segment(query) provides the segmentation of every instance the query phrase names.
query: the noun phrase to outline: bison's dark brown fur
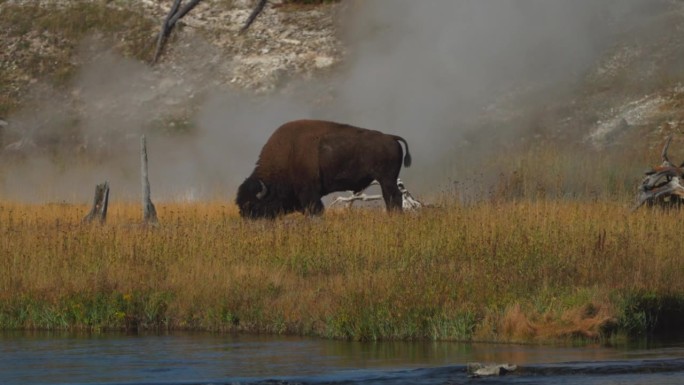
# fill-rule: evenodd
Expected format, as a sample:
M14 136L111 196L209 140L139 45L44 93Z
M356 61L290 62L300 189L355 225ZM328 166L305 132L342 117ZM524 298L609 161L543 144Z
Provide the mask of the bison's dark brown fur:
M314 120L299 120L286 123L275 131L264 146L254 170L238 189L236 200L241 216L249 218L273 218L279 215L297 211L312 215L322 214L324 208L321 198L329 193L348 190L359 192L368 187L373 180L378 180L388 211L402 211L402 196L396 184L403 160L404 166L410 167L411 159L407 142L401 137L339 123ZM403 142L406 149L405 157L399 141Z

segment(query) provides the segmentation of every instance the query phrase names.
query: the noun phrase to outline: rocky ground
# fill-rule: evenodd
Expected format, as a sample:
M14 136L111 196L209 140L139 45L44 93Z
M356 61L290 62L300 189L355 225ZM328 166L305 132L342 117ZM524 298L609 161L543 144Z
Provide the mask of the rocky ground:
M684 65L684 41L680 38L684 27L684 1L661 2L649 12L644 12L640 18L641 22L627 27L618 32L617 43L607 48L596 62L579 82L565 85L570 92L550 93L548 89L540 90L546 95L544 103L534 105L528 101L535 96L536 88L502 98L500 103L493 105L488 116L495 122L535 119L532 124L546 127L552 137L563 140L579 140L600 149L647 141L660 148L664 137L671 133L684 134Z
M215 83L227 84L259 93L272 91L288 77L297 76L311 76L319 71L329 69L339 63L343 56L343 51L335 32L335 16L341 11L339 3L315 6L289 6L277 1L270 2L246 34L238 34L255 2L247 0L204 0L182 19L181 31L161 61L160 68L195 73L206 73L219 74L213 79ZM156 20L162 20L168 11L169 2L162 0L139 0L146 13ZM198 40L200 35L202 43L208 45L199 60L186 64L187 53Z
M345 59L345 48L338 37L337 21L352 7L358 6L355 1L331 2L315 5L291 5L279 0L271 1L246 34L237 33L256 3L252 0L204 0L179 22L152 74L145 74L149 85L145 91L145 100L158 98L162 104L175 104L173 96L179 88L186 94L199 95L217 86L245 90L258 95L281 91L292 79L322 76L335 70ZM669 8L644 15L644 22L625 31L623 42L611 48L589 73L570 100L562 98L563 106L547 103L541 108L528 102L526 93L534 94L534 88L509 94L491 105L484 124L498 124L518 119L529 120L530 115L559 135L581 131L584 139L599 147L609 145L635 127L655 127L676 129L682 124L680 103L684 96L682 57L684 45L679 37L684 25L684 2L672 1ZM35 71L27 71L37 55L50 58L64 56L64 47L78 43L64 41L64 37L29 29L26 34L11 36L0 31L0 43L5 49L0 54L3 88L12 90L2 95L13 111L19 109L17 103L42 81ZM137 12L154 26L147 34L145 49L134 54L145 60L150 60L157 27L168 13L171 2L167 0L83 0L110 8ZM96 60L103 45L96 32L81 51L91 50L90 54L67 58L76 66ZM46 6L68 7L74 4L64 0L0 0L0 9L27 4ZM67 93L78 103L80 91L76 85ZM114 35L120 47L128 37L120 32ZM40 62L43 72L50 72L49 63ZM568 125L578 123L587 128L579 130ZM72 70L63 70L68 77Z
M187 126L194 109L193 101L216 89L235 89L258 95L282 91L290 80L323 76L339 65L344 56L344 50L337 36L335 20L350 3L327 2L314 5L287 4L277 0L270 2L245 34L238 33L256 3L250 0L204 0L176 24L157 64L150 64L161 24L173 3L166 0L130 0L114 1L88 0L78 3L78 12L72 10L73 2L58 0L8 0L0 3L0 16L20 14L25 6L25 14L35 12L35 7L42 7L55 14L57 10L66 10L64 20L50 22L69 24L68 15L81 13L81 18L103 12L125 18L128 13L142 20L132 22L126 19L122 23L132 23L134 28L95 25L92 32L79 33L78 40L68 28L46 28L41 31L37 21L16 19L15 25L0 34L0 45L6 48L0 55L2 89L0 114L3 121L4 137L1 143L6 153L42 147L45 143L63 142L64 128L47 130L39 127L55 125L54 110L65 111L75 119L87 120L94 116L107 116L102 120L130 122L126 126L149 126L160 119L173 126ZM108 83L119 71L137 77L131 89L122 90L115 84ZM159 111L155 116L146 113L145 121L131 121L131 111L142 105L149 111ZM27 104L32 109L51 110L52 114L37 122L34 113L25 114ZM92 148L93 138L86 138L78 146ZM106 92L92 91L92 82L98 82ZM60 132L58 141L53 135L36 133L42 131ZM57 77L55 73L64 73L64 81ZM45 105L45 95L49 95L50 105ZM132 58L133 62L121 58L120 54ZM129 134L118 128L120 137ZM15 33L25 27L25 33Z
M247 33L243 34L238 33L256 2L249 0L203 0L179 22L170 42L158 64L159 71L168 71L188 75L212 72L214 82L228 84L258 92L266 92L275 88L283 76L309 76L318 71L330 68L339 63L343 55L342 48L337 38L334 20L344 7L339 3L328 3L317 5L290 5L278 0L270 1ZM3 62L13 64L6 70L11 71L27 64L31 53L59 50L62 44L55 44L63 37L28 31L28 35L9 37L5 34L0 33L3 45L8 48L3 56ZM80 3L106 4L107 8L125 10L138 13L155 24L161 25L173 2L166 0L140 0L118 1L84 0ZM72 2L61 0L8 0L0 3L0 13L3 7L32 5L66 7L73 6ZM187 57L191 53L198 54L197 60ZM149 56L155 47L149 47L149 54L140 56ZM150 44L156 36L150 35ZM17 56L25 58L17 61ZM120 39L131 38L116 36Z

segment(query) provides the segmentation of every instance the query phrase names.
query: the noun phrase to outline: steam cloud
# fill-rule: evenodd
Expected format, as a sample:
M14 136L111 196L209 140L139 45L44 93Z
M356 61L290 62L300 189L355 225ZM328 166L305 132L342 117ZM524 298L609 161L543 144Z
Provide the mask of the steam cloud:
M198 106L193 123L199 130L189 135L149 137L148 146L153 199L158 200L184 198L215 198L232 201L236 187L251 172L262 145L275 128L286 121L301 118L330 119L403 136L409 143L415 164L401 173L410 190L428 193L438 188L453 166L475 167L479 159L467 147L477 136L478 121L486 117L488 105L527 89L544 90L577 81L625 26L637 19L640 11L659 1L649 0L523 0L493 1L471 0L365 0L352 3L341 24L349 56L336 72L324 79L292 82L287 91L259 97L219 87L208 87L204 84L211 75L193 80L155 72L146 66L105 52L89 62L74 84L81 102L80 108L62 104L57 96L38 107L47 122L72 109L85 111L83 145L91 150L99 146L109 148L102 162L87 167L55 165L49 155L37 155L28 162L9 169L0 181L0 196L7 199L89 201L91 192L82 188L109 179L114 196L136 199L139 193L138 137L146 123L158 116L171 116L189 101ZM28 131L37 125L33 112L13 117L12 124ZM525 127L501 127L501 138L515 138ZM313 100L322 93L331 93L333 102L317 103ZM198 95L200 87L207 93Z

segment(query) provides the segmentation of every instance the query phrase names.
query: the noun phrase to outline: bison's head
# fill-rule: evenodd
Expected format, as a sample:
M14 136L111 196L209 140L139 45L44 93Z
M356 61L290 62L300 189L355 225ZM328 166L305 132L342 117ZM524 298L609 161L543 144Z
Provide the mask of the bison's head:
M256 219L261 218L267 218L272 219L279 215L291 212L297 209L296 205L294 200L286 196L280 190L278 186L270 185L255 177L249 177L239 186L235 202L238 206L240 215L244 218Z

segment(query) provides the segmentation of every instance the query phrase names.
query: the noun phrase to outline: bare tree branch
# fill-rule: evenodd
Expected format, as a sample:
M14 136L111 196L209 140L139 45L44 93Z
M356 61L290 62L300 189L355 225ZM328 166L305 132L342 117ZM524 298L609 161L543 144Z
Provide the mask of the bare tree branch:
M159 33L155 52L152 63L156 64L162 51L167 39L178 20L184 16L196 6L201 0L192 0L181 8L180 6L182 0L174 0L174 2L162 25Z
M197 5L201 0L192 0L176 12L174 16L169 20L172 28L178 20L183 17Z
M174 0L172 6L162 24L157 39L156 49L152 61L152 65L157 63L166 43L166 42L177 22L199 4L201 0L191 0L183 6L181 7L182 0ZM258 0L258 1L244 25L239 32L241 34L245 32L251 25L257 17L263 10L269 0Z
M262 12L266 5L268 1L269 0L259 0L257 4L251 13L246 21L244 26L240 29L239 33L241 34L245 32L251 25L255 20L258 15Z

